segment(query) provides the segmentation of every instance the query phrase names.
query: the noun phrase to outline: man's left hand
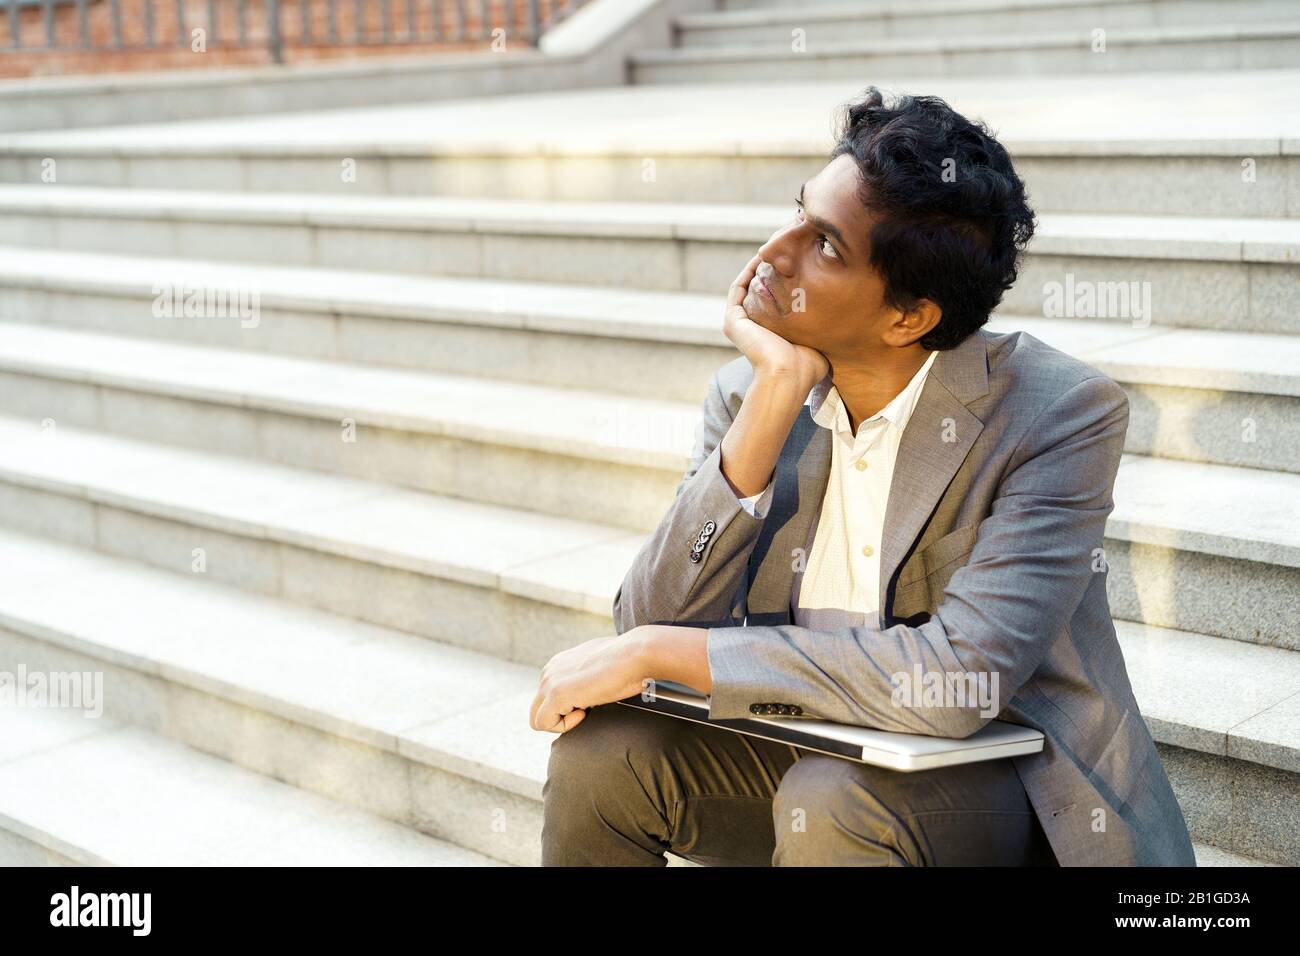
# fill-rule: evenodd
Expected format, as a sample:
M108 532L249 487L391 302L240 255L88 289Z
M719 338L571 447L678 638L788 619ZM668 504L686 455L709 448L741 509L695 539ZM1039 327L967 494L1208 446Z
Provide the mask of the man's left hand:
M537 695L531 708L530 725L535 730L563 733L576 727L585 717L588 708L638 695L648 678L637 628L620 635L593 639L554 655L543 668Z

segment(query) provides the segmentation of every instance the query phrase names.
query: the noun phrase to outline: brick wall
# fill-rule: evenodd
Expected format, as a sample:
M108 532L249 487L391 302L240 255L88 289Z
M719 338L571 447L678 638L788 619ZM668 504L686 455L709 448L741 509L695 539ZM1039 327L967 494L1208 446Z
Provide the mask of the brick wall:
M112 49L115 34L112 4L107 0L92 0L86 4L86 28L90 49L83 48L79 14L75 3L57 4L52 15L57 49L47 49L47 14L40 8L21 7L18 19L19 48L14 50L13 20L8 8L0 6L0 77L106 73L262 65L274 62L269 50L266 0L245 0L244 45L239 45L238 2L228 0L118 0L122 49ZM482 37L484 4L475 0L338 0L281 0L282 59L285 63L378 56L401 56L489 49L493 40ZM489 0L487 29L505 28L506 50L528 48L528 13L524 0ZM586 0L539 0L542 27L553 14L580 6ZM204 30L205 51L194 50L194 29ZM463 8L468 40L457 41ZM386 7L389 38L398 42L381 43ZM330 6L339 42L330 41ZM150 45L146 26L152 10L153 40ZM412 14L415 42L407 42ZM209 16L210 7L216 10L215 25Z

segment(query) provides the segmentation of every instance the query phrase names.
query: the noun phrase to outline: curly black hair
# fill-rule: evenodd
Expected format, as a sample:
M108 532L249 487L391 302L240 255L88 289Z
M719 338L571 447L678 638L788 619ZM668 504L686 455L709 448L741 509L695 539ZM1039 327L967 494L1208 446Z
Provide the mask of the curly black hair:
M871 265L884 277L886 303L907 312L925 297L942 309L942 320L918 341L925 349L952 349L983 325L1016 278L1021 254L1036 226L1033 210L1026 203L1026 190L1007 153L982 122L970 122L938 97L901 95L893 105L885 105L881 91L872 84L862 97L844 106L831 159L847 153L854 157L863 181L857 196L866 208L881 219L871 232Z

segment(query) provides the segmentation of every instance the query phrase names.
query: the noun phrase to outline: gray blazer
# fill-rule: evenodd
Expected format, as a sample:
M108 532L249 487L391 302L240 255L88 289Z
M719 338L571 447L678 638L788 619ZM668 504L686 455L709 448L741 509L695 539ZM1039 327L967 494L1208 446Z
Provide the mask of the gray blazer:
M640 550L613 601L617 633L650 622L710 627L711 717L750 717L752 706L781 702L802 708L803 715L900 732L965 738L989 721L978 704L942 707L895 703L891 674L923 671L997 674L996 718L1039 729L1046 737L1043 752L1012 759L1060 865L1196 865L1186 824L1131 688L1107 602L1103 534L1128 422L1128 400L1122 388L1096 369L1022 332L998 334L981 329L935 360L901 440L882 535L880 602L883 626L814 630L793 625L790 604L798 553L820 512L831 460L830 432L815 423L806 404L779 454L772 499L765 519L745 513L720 470L720 444L754 376L743 355L720 368L711 380L691 461L670 508Z

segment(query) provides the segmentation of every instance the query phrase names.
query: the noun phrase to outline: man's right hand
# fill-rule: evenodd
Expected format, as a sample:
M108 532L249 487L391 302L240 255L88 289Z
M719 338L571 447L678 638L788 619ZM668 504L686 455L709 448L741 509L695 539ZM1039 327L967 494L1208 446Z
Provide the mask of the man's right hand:
M746 392L739 411L723 437L720 448L720 469L738 498L757 495L771 482L780 452L810 390L829 373L829 361L817 350L792 343L749 317L742 304L762 256L756 254L730 287L724 317L724 330L728 337L744 354L755 370L754 380Z
M750 260L730 286L724 313L724 334L748 358L758 376L792 380L804 395L830 372L829 362L821 352L806 346L791 343L776 332L750 318L743 305L762 257L760 252Z

